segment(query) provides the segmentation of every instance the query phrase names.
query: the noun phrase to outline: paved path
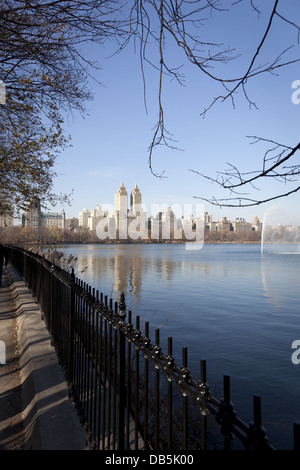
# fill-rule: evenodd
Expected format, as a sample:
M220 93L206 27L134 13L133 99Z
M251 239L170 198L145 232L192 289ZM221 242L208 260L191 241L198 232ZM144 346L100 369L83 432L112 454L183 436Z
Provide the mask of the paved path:
M1 350L2 354L0 358L3 362L3 352L6 352L6 364L0 364L0 450L15 450L21 448L23 443L23 433L22 408L21 391L22 391L20 370L19 367L19 349L17 337L17 328L15 307L12 299L7 274L4 272L2 286L0 289L0 341L4 341L5 351Z
M84 432L72 400L68 395L68 388L54 348L39 309L27 287L13 267L9 265L3 276L3 282L0 288L0 347L5 345L6 353L6 361L0 356L0 362L6 362L0 366L0 450L28 449L33 450L87 450Z

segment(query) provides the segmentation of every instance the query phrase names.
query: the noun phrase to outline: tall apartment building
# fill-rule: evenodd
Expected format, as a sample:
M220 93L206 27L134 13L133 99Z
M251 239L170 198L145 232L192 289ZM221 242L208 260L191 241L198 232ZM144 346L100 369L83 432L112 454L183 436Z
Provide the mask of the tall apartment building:
M88 221L88 229L92 231L95 231L98 223L107 215L106 212L103 211L101 206L99 205L97 205L96 209L91 211L89 214Z
M88 219L90 215L90 213L89 209L86 208L82 210L84 211L79 212L79 218L78 216L79 222L79 226L83 228L88 228Z
M30 227L34 229L34 231L38 231L41 225L41 211L40 200L36 198L34 198L30 203L22 218L22 225L26 227Z
M132 191L130 197L130 211L133 216L135 216L141 213L142 207L142 195L136 183L135 186Z
M118 234L120 238L127 238L127 228L128 206L128 194L124 185L122 181L120 186L117 191L115 195L115 209L116 229L118 230Z
M124 185L122 181L120 186L117 191L115 195L115 211L127 215L128 207L128 194Z
M66 219L65 225L65 229L71 231L75 230L78 227L79 223L78 218L73 217L73 218Z
M63 230L65 229L65 212L63 209L61 213L48 212L50 213L42 213L41 208L40 201L38 198L34 198L30 203L27 210L25 212L22 217L22 225L26 227L30 227L37 231L42 227L48 227L56 226Z

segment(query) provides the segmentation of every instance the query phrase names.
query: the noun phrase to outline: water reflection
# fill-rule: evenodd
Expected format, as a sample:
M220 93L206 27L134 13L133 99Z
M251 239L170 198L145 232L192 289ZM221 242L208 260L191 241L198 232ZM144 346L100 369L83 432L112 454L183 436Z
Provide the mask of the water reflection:
M299 391L299 375L291 361L291 341L300 337L299 317L300 285L300 256L261 253L259 245L223 245L206 246L198 252L186 252L182 246L77 246L61 247L78 258L77 275L93 287L117 300L121 291L125 292L127 308L132 310L133 316L140 315L142 328L145 320L150 322L150 332L162 325L160 338L163 350L166 350L166 337L174 337L174 357L180 358L181 346L189 346L189 367L194 377L198 376L200 358L206 359L209 366L209 379L213 385L225 373L233 377L235 381L235 403L238 409L246 410L249 405L249 393L259 394L263 397L265 422L272 442L272 432L279 443L290 441L289 430L278 428L278 421L290 424L294 418L299 419L295 414ZM80 272L85 266L89 267L84 274ZM284 393L285 401L281 400Z
M158 250L151 247L140 248L136 247L129 247L99 248L90 246L82 248L73 248L73 252L78 258L78 265L76 271L76 275L94 287L108 294L112 293L115 298L122 292L132 297L134 301L138 301L144 288L162 288L175 280L183 285L188 278L196 280L211 275L214 269L213 265L199 255L196 259L182 250L164 249L160 246ZM228 270L228 266L222 264L221 271L225 277ZM86 266L86 272L82 272Z
M105 294L117 299L123 291L129 303L141 304L146 295L152 295L153 300L164 297L168 303L171 297L189 294L207 302L207 296L211 292L214 297L210 301L216 303L227 301L227 309L237 296L247 303L246 297L250 298L263 289L265 301L277 311L282 311L286 304L288 295L295 296L295 289L299 275L299 265L300 257L282 254L260 254L260 247L251 247L252 255L245 254L245 249L239 250L235 247L226 247L226 253L222 247L209 247L193 254L185 251L183 246L124 246L102 247L90 245L82 247L71 247L67 249L78 257L77 276ZM85 274L80 272L87 266Z
M281 247L277 246L276 248L266 252L261 257L261 268L262 280L266 301L275 308L273 312L283 312L295 301L299 300L300 285L299 272L299 266L300 257L296 256L298 253L298 247Z

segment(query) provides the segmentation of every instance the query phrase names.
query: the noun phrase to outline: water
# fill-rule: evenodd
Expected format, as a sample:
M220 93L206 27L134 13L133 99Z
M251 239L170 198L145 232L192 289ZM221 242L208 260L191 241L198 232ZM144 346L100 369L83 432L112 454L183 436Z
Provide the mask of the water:
M242 244L224 244L204 245L203 250L187 251L184 245L87 245L58 247L78 257L76 275L89 284L115 300L119 299L120 292L125 292L127 308L132 310L133 316L140 315L142 325L149 320L151 333L160 326L162 350L167 351L167 336L173 336L175 361L181 366L181 346L188 346L189 367L195 379L199 379L200 359L206 359L209 384L213 393L222 398L223 373L231 376L232 400L238 416L247 422L252 421L252 396L257 393L262 399L263 422L271 442L278 449L291 449L293 440L293 421L300 421L300 410L298 406L300 387L300 365L294 365L291 359L293 351L291 347L294 340L300 340L299 306L300 302L300 258L292 248L287 246L277 253L265 248L262 255L260 245ZM86 273L80 271L87 266Z

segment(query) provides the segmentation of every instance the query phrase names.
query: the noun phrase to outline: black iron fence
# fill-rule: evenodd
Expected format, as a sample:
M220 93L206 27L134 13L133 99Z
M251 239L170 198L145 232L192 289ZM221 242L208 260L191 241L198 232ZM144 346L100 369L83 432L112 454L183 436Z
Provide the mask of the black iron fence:
M117 450L195 450L218 449L275 449L269 442L261 422L261 402L259 396L253 396L253 421L248 425L237 416L230 399L230 376L224 376L223 399L217 399L211 392L207 384L205 360L200 361L200 377L198 381L191 376L188 367L187 349L183 347L181 366L177 365L173 356L172 338L168 338L167 354L163 352L160 344L159 329L155 329L155 342L150 342L149 323L145 323L142 335L139 315L133 323L131 311L127 312L124 295L116 303L91 287L70 273L54 265L42 256L17 247L8 246L9 258L24 280L39 304L68 383L70 394L74 399L89 441L90 448ZM294 423L294 448L299 449L300 425Z

